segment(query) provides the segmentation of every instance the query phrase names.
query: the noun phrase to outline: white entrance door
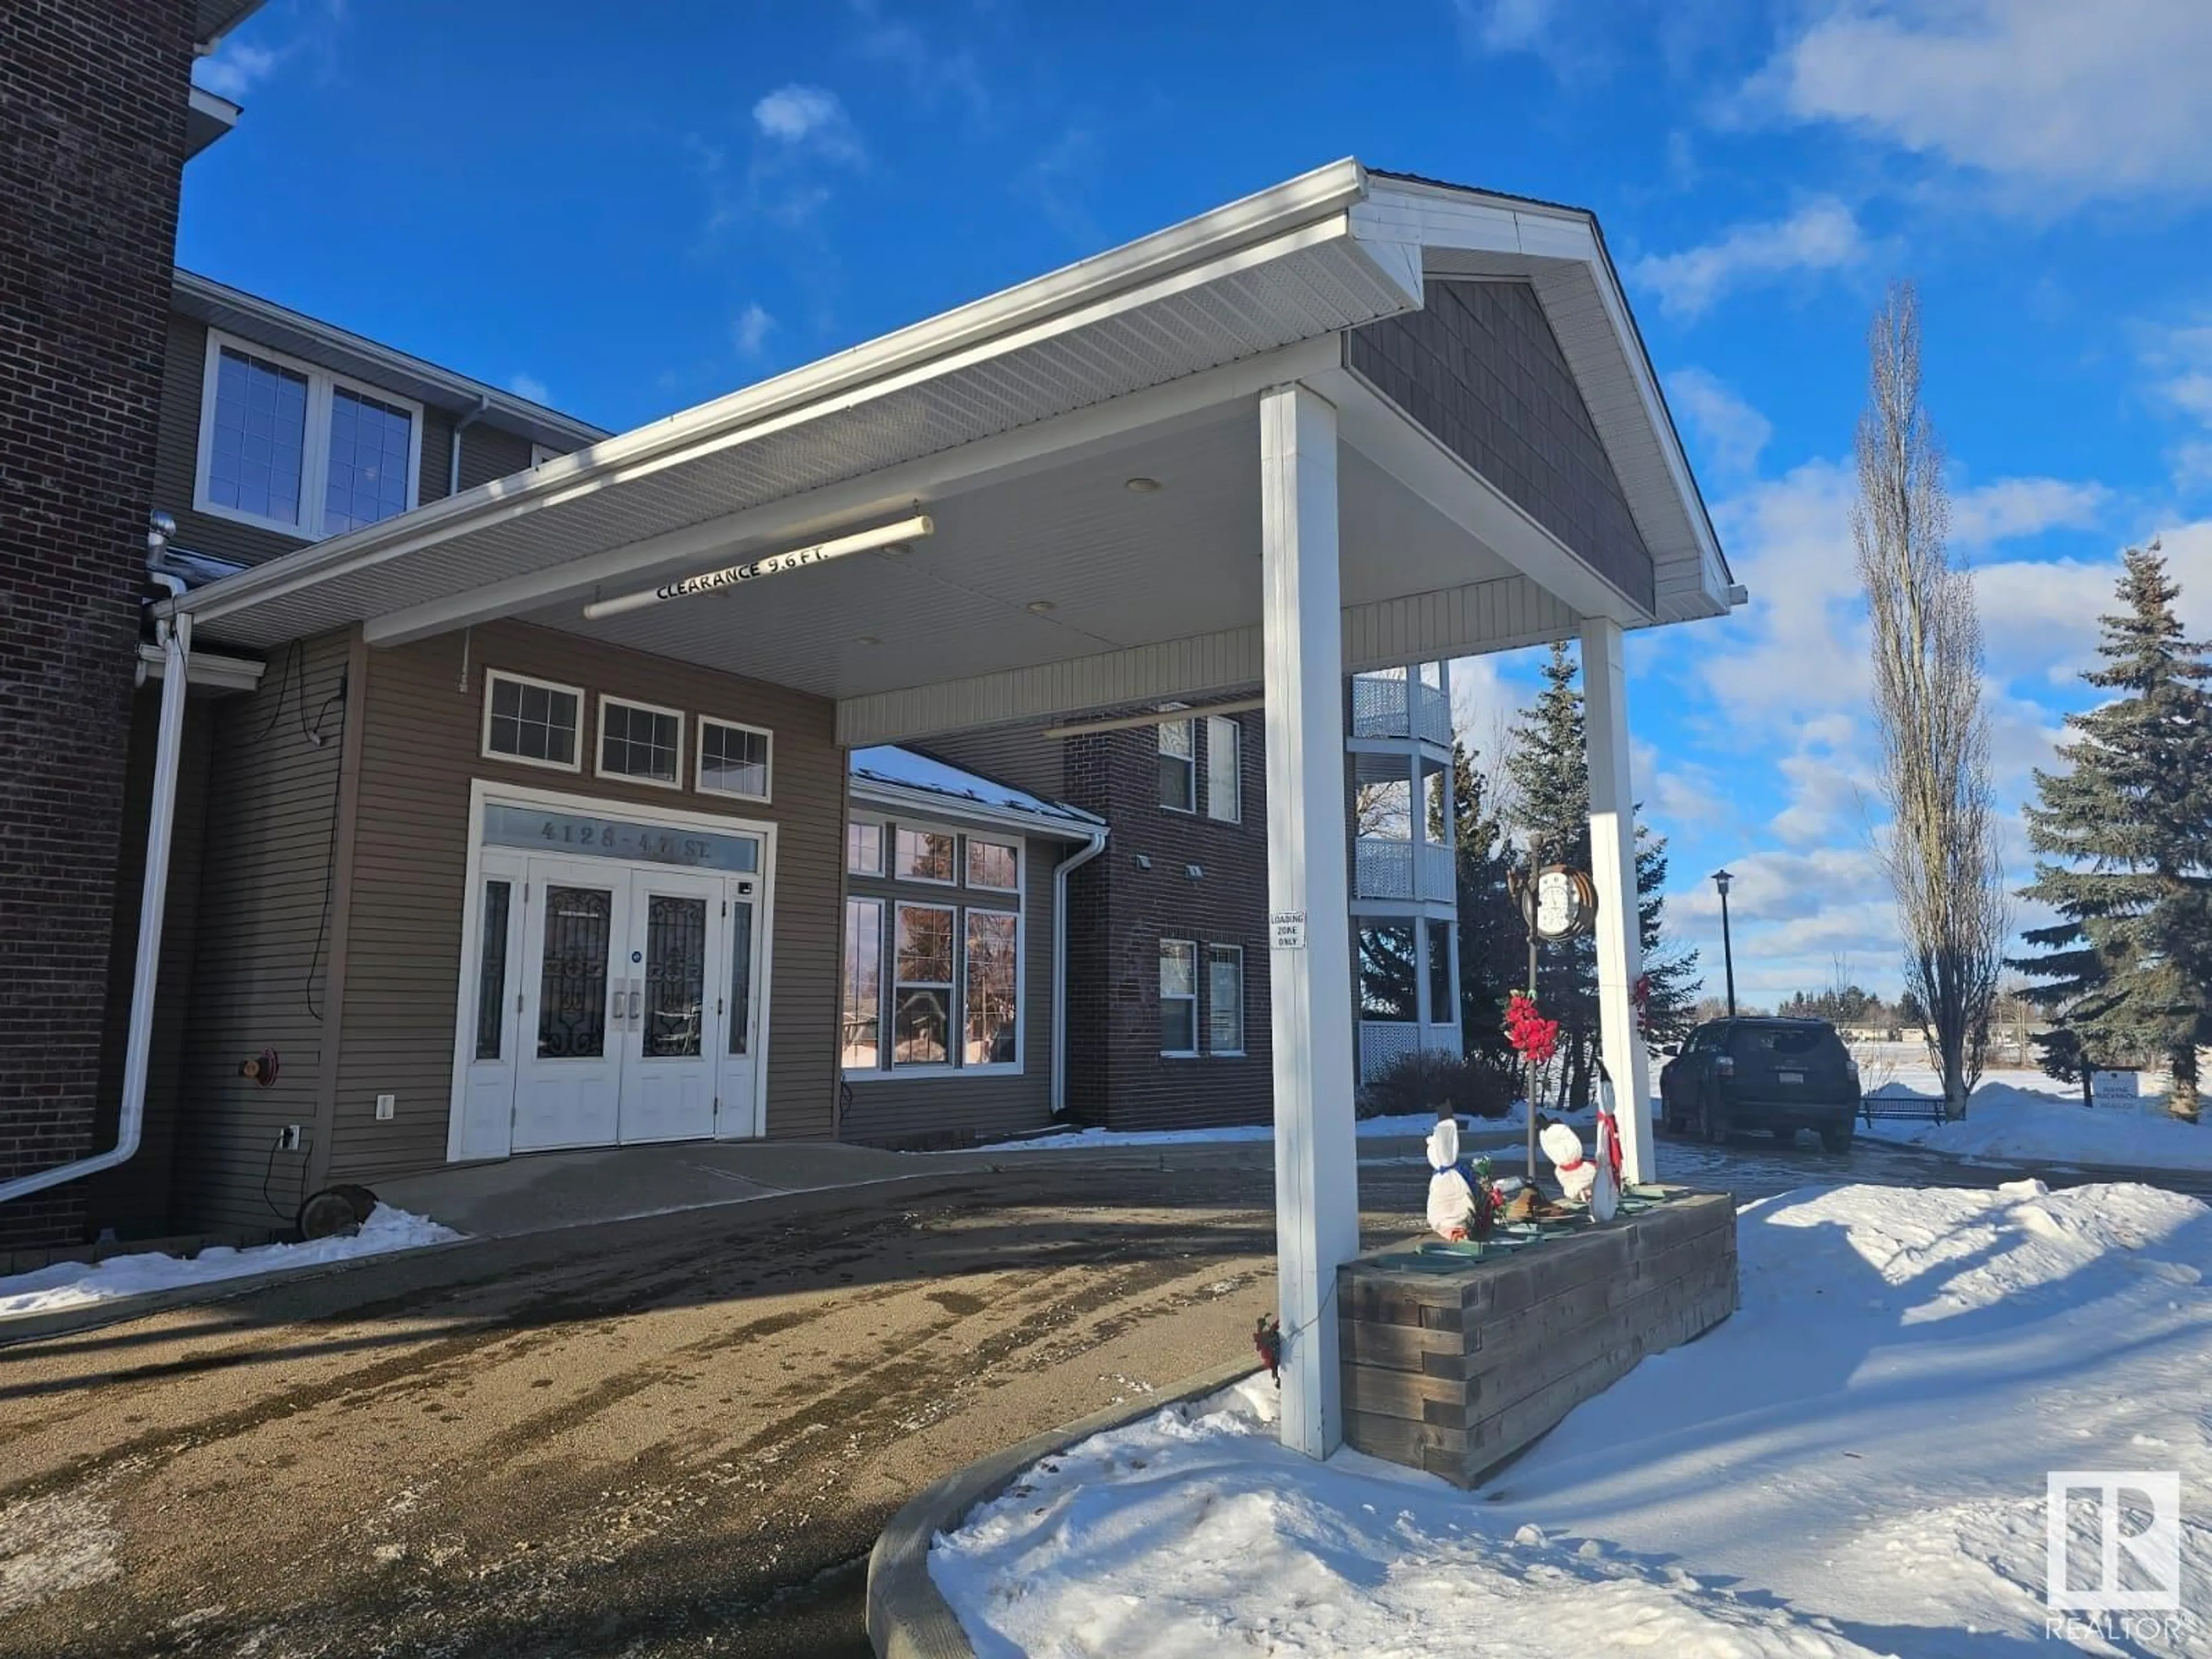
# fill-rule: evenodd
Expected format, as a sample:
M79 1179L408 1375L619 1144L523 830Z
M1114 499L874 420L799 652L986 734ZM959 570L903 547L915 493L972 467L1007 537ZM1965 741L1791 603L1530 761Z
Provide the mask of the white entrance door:
M630 871L619 866L529 860L521 1019L511 1146L514 1151L607 1145L618 1139L629 986L617 983L616 943L630 936Z
M726 931L722 924L724 877L643 867L630 875L627 948L617 967L622 1020L618 1036L623 1063L618 1137L624 1143L704 1138L714 1133L720 1059L725 1048Z
M763 1129L757 1092L758 1049L761 1030L762 885L758 877L726 878L721 924L724 968L719 1006L724 1012L724 1034L719 1070L719 1104L714 1132L720 1138L757 1137Z

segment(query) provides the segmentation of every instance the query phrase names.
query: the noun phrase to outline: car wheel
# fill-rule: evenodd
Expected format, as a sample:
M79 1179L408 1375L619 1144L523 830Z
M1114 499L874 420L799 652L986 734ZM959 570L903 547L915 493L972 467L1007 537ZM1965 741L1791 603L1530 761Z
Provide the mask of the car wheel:
M1720 1115L1715 1100L1709 1095L1700 1099L1698 1126L1702 1139L1710 1144L1717 1145L1725 1144L1729 1132L1727 1120Z
M1839 1125L1822 1127L1819 1132L1820 1142L1823 1149L1832 1153L1847 1153L1852 1146L1854 1137L1854 1126L1848 1122Z

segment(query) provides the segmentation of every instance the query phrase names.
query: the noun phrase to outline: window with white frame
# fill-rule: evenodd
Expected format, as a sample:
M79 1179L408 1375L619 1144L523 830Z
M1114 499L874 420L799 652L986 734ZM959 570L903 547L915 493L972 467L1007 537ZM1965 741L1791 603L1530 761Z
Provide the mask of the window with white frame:
M765 802L770 799L770 733L765 730L701 716L697 787L700 791Z
M1193 1055L1198 1053L1197 946L1194 941L1163 939L1159 945L1159 997L1162 1054L1170 1055Z
M852 1078L1022 1069L1022 905L1019 895L1020 843L923 826L858 821L848 824L848 872L856 890L848 896L844 954L842 1068ZM956 892L964 871L972 902Z
M683 714L678 711L603 696L600 700L600 720L599 775L680 788L680 760L683 750Z
M1236 720L1223 716L1209 716L1206 720L1207 815L1218 820L1237 822L1241 816L1241 727Z
M999 891L1013 891L1018 889L1019 852L1016 844L970 836L966 842L966 882L969 887Z
M883 902L876 899L848 898L845 908L845 936L842 969L841 1056L843 1067L848 1070L871 1070L882 1064L881 1041Z
M1162 722L1157 728L1159 801L1163 808L1188 812L1196 811L1194 721L1182 720Z
M1228 1056L1241 1055L1245 1052L1243 993L1243 951L1239 945L1208 945L1207 949L1207 1048L1212 1054Z
M899 827L896 830L894 874L897 878L951 884L956 881L956 854L957 837L951 833Z
M899 903L894 907L892 1066L939 1066L950 1064L954 973L956 909L950 906Z
M961 1060L966 1066L1012 1066L1018 1058L1018 921L1014 912L971 908L965 912L963 988L963 1043Z
M583 695L581 689L491 670L487 672L483 751L485 755L570 771L580 770L579 728Z
M848 824L846 867L848 873L878 878L884 874L884 827L877 823L852 822Z
M422 422L421 404L210 330L205 362L194 510L255 524L308 539L338 534L394 516L416 505Z

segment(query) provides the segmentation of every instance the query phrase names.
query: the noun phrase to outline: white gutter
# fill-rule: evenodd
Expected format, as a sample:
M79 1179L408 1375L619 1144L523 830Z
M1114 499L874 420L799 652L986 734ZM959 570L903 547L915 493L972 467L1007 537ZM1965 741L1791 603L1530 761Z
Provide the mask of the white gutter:
M157 637L165 656L157 739L117 1144L111 1151L0 1183L1 1203L120 1165L133 1157L140 1146L149 1058L155 998L160 962L179 755L190 673L191 616L185 613L156 623ZM185 591L180 580L157 570L149 573L176 597Z
M1049 1107L1055 1118L1065 1112L1067 1061L1067 972L1066 959L1068 876L1073 870L1096 858L1105 849L1109 830L1102 825L1091 833L1087 846L1055 866L1054 883L1054 954L1052 994L1052 1019L1053 1035Z

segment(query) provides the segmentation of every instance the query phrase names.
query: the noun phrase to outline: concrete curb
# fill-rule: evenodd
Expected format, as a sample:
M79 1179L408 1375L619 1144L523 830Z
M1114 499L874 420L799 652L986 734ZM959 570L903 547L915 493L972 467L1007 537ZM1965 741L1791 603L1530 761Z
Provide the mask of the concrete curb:
M1093 1436L1146 1419L1164 1408L1219 1392L1257 1370L1252 1358L1240 1358L1180 1382L1160 1392L1103 1409L1064 1426L1030 1437L933 1483L896 1512L879 1536L869 1557L866 1598L867 1630L878 1659L975 1659L975 1651L957 1616L939 1591L927 1565L931 1546L938 1534L955 1529L971 1510L1000 1494L1030 1465Z

